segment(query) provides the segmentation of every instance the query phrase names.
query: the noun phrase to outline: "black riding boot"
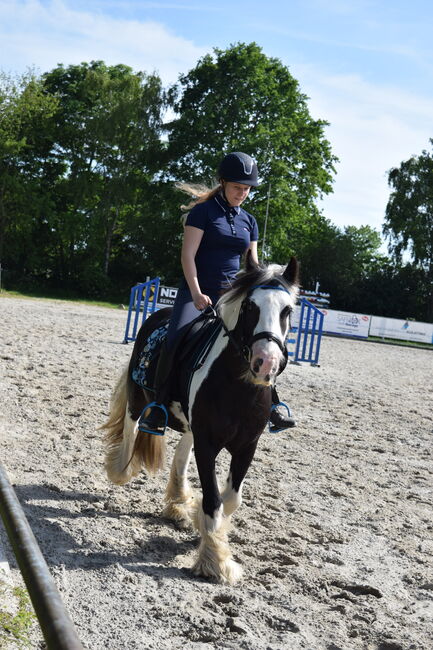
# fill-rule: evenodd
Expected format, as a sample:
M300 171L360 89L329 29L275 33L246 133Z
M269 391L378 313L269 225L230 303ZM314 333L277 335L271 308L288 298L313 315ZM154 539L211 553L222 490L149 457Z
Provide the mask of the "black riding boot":
M150 433L156 435L164 435L165 429L167 425L168 415L168 406L169 390L170 386L169 377L172 365L173 352L167 349L165 342L161 348L155 376L155 401L150 404L148 408L145 408L139 419L138 427L140 431ZM150 412L146 417L145 414L150 408Z
M269 419L269 431L272 433L277 433L288 428L296 427L296 422L292 416L289 407L284 403L280 401L275 386L272 386L272 402L271 413ZM282 410L286 408L286 413Z

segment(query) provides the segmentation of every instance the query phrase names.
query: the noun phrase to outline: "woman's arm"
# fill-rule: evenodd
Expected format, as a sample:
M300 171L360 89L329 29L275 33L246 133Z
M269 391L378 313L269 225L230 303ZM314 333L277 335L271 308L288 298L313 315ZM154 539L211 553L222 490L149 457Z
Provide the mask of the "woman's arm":
M201 310L212 304L210 299L207 295L202 294L200 286L198 281L195 260L195 256L202 239L204 231L193 226L185 226L181 256L181 260L183 271L193 299L194 305L197 309Z
M249 249L251 252L251 259L257 264L259 263L258 260L257 241L251 241L250 244Z

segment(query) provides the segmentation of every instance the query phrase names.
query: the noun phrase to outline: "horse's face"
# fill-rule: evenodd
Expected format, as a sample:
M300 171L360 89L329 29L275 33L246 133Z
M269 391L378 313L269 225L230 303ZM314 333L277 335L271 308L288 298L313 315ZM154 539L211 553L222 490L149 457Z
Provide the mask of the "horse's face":
M231 339L233 346L244 360L248 361L248 368L243 375L244 380L267 386L272 384L276 375L283 370L287 362L287 352L285 344L290 325L290 315L295 306L299 291L299 264L293 256L286 267L277 265L261 266L252 261L251 255L247 255L245 270L239 274L231 290L221 298L218 304L218 312L224 324L226 335Z
M277 375L283 370L287 362L285 343L290 325L290 315L295 304L296 296L288 291L282 286L264 285L266 286L255 288L245 300L242 308L243 328L243 336L249 351L249 367L248 378L251 382L269 386Z

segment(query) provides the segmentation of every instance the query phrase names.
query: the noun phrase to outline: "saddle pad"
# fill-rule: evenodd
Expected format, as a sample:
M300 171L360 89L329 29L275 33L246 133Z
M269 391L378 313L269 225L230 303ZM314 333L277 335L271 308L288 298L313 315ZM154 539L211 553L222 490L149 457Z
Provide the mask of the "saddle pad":
M154 390L154 382L157 363L161 347L167 336L168 322L152 332L146 341L146 343L138 359L137 365L132 371L131 375L134 382L138 384L142 388L148 390Z

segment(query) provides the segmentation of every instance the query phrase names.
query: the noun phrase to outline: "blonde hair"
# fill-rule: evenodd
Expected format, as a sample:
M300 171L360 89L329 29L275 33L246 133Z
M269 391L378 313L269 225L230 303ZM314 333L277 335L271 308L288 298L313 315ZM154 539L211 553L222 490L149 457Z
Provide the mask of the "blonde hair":
M197 204L207 201L217 195L222 189L222 184L220 183L211 189L204 185L184 183L176 183L175 187L194 199L187 204L180 206L182 211L188 211Z

